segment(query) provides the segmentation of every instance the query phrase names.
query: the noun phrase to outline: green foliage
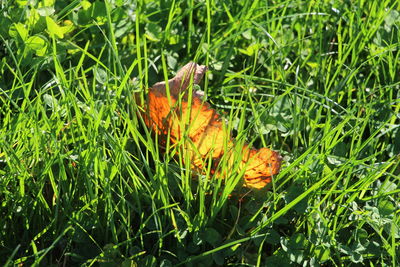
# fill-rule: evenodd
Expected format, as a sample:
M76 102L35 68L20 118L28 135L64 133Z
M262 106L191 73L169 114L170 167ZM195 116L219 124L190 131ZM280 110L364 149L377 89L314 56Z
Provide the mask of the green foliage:
M1 2L0 25L0 263L8 265L62 265L187 266L243 265L250 266L398 266L400 262L400 187L400 86L399 45L400 7L398 1L256 1L124 1L120 0L96 1L20 0ZM157 139L145 126L139 112L140 100L147 98L145 88L168 77L190 60L209 66L204 88L208 101L227 118L229 127L241 142L245 140L257 147L267 146L277 150L285 157L281 173L274 178L270 188L252 192L240 187L240 176L231 169L226 180L214 179L208 169L203 176L190 170L186 152L173 147L159 148Z

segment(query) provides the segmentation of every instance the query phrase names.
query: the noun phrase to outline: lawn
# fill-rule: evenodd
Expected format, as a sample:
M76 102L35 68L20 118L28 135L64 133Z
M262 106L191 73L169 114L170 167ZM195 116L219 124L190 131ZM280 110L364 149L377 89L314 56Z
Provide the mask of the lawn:
M0 3L0 265L41 266L400 266L400 1L358 1L190 0L156 2L144 0L70 1L48 0L7 0ZM203 82L194 89L204 91L204 99L216 110L239 145L245 142L256 148L266 147L279 152L282 157L281 170L263 190L243 187L243 174L221 162L218 167L222 178L208 168L193 171L184 146L165 144L145 123L142 116L150 86L170 78L190 60L209 67Z

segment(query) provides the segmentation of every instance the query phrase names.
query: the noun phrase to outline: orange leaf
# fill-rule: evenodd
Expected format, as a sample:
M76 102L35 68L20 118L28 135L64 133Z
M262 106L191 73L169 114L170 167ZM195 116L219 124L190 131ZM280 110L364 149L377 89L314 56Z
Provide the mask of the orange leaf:
M239 167L239 171L244 171L245 186L258 189L262 188L271 181L271 177L279 172L281 162L281 158L278 153L267 148L262 148L258 150L245 145L240 152L235 152L235 143L231 136L224 127L223 122L217 112L195 92L192 93L191 102L188 101L189 96L188 89L192 90L190 83L197 84L200 82L206 70L205 66L190 62L181 69L174 78L169 80L167 86L165 82L156 83L153 87L149 89L148 100L145 107L146 111L143 115L146 124L149 128L153 129L155 133L161 136L161 142L165 143L165 137L169 134L172 144L175 144L184 138L190 141L185 143L185 148L189 153L191 160L191 165L194 169L201 170L204 168L209 157L218 162L224 154L227 159L231 165L235 159L240 159ZM167 89L169 87L170 98L168 98ZM241 153L241 155L235 157L235 153ZM220 172L217 176L222 176ZM217 171L213 168L213 172Z

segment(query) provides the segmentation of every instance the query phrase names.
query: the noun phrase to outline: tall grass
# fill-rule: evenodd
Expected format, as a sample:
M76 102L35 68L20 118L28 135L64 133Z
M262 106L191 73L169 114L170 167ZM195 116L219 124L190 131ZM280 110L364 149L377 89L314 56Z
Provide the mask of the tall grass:
M399 195L400 114L399 45L400 8L398 1L360 1L354 2L328 1L197 1L187 0L155 3L146 1L120 1L90 2L72 1L4 2L1 6L0 91L0 263L8 265L119 265L210 266L219 265L274 266L291 265L318 266L399 265L400 208ZM157 81L166 80L191 59L210 68L202 85L209 103L227 119L226 129L234 133L238 141L238 151L245 141L259 148L265 146L279 151L285 157L281 173L274 177L268 189L250 191L240 186L242 177L221 160L221 172L230 174L224 179L215 179L209 169L199 173L192 170L183 144L159 146L159 139L146 126L140 114L149 87ZM59 28L49 22L50 17Z

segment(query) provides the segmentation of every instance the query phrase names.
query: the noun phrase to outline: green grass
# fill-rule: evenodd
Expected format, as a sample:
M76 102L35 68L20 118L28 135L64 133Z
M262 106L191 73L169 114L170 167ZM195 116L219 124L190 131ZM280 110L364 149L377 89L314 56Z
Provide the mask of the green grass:
M12 265L159 266L209 266L222 265L247 266L400 266L400 33L400 5L398 1L160 1L113 1L104 2L53 1L3 1L1 5L0 54L0 264ZM135 99L146 99L146 88L171 76L191 59L210 68L202 87L210 104L228 119L228 126L241 142L246 141L259 148L265 146L279 151L284 158L282 170L267 189L249 192L236 184L240 177L234 171L226 181L199 175L189 169L185 151L159 148L157 138L148 130L139 114Z

